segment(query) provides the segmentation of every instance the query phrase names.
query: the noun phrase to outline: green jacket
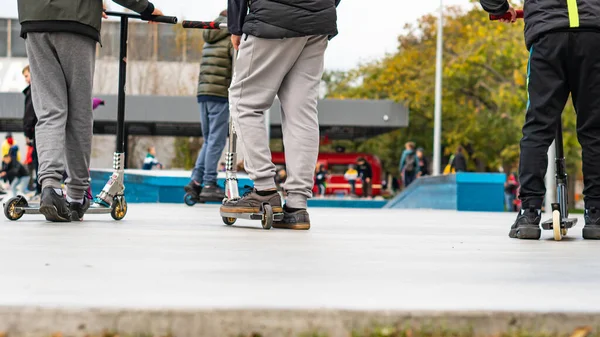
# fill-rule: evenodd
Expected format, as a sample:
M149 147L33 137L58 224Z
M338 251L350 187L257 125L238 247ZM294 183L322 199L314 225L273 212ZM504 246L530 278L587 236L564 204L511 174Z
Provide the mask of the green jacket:
M102 0L18 0L18 7L19 21L21 25L21 37L26 38L26 34L30 32L70 32L85 35L97 41L100 41L100 35L103 6ZM154 5L147 0L112 0L115 2L134 11L143 15L150 15L154 10Z
M227 29L221 29L217 30L205 30L203 34L203 38L206 43L203 47L197 94L200 100L203 96L214 96L224 98L228 98L228 89L230 85L232 76L232 65L233 47L230 38L230 34ZM227 19L223 16L219 16L215 21L219 23L226 23Z

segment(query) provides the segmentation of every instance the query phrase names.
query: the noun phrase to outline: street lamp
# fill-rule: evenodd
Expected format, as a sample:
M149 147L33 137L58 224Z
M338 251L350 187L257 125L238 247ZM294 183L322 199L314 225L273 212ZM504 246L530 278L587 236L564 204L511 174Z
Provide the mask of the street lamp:
M441 167L441 115L442 93L442 45L443 23L443 0L440 0L437 39L436 64L435 87L435 96L434 119L434 138L433 171L433 176L440 175Z

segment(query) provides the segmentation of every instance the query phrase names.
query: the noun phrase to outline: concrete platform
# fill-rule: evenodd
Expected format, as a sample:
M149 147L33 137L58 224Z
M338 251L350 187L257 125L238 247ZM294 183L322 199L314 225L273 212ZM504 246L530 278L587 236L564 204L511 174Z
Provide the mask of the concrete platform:
M555 328L562 331L584 323L600 325L600 242L581 240L582 219L563 242L554 242L550 231L544 231L541 241L520 241L507 238L508 228L514 219L515 214L382 209L375 210L315 208L311 211L312 229L308 231L262 230L258 221L239 220L232 228L223 225L216 205L132 204L125 219L117 223L107 215L88 215L83 223L53 224L36 215L26 215L18 222L0 221L0 318L0 332L9 330L9 336L41 336L55 330L77 332L82 323L88 329L117 328L128 331L142 328L155 333L174 331L175 336L228 336L257 330L264 336L293 336L307 329L320 329L332 336L348 336L351 329L376 321L393 323L443 319L447 324L466 324L487 333L521 324L537 328Z

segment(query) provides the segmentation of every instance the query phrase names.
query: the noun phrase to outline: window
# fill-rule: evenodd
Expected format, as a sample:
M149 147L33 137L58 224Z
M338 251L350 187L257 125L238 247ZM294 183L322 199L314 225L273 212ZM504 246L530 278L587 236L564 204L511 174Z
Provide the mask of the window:
M345 173L348 169L349 164L335 164L331 165L331 163L328 167L328 172L329 174L340 175L344 175Z
M200 63L202 55L202 51L204 42L202 35L203 30L195 29L186 29L187 38L186 41L186 61L193 63Z
M11 20L11 57L27 57L25 44L25 40L20 37L21 26L18 20Z
M149 61L154 59L154 37L156 25L153 25L145 23L134 23L129 25L128 57L132 60L136 60Z
M158 25L158 61L182 61L181 45L177 39L178 35L176 30L176 26L168 25Z
M0 57L7 57L8 47L7 49L8 43L8 20L4 19L0 19Z
M113 21L102 21L101 40L102 46L99 51L99 58L118 60L119 52L119 45L120 23Z

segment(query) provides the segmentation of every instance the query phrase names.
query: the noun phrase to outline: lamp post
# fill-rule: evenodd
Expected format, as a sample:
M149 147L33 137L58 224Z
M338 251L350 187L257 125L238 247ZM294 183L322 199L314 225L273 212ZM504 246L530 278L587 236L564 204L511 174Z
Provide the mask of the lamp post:
M433 176L440 175L441 167L441 115L442 93L442 45L443 23L443 0L440 0L437 39L436 64L435 87L435 96L434 119L434 133Z

